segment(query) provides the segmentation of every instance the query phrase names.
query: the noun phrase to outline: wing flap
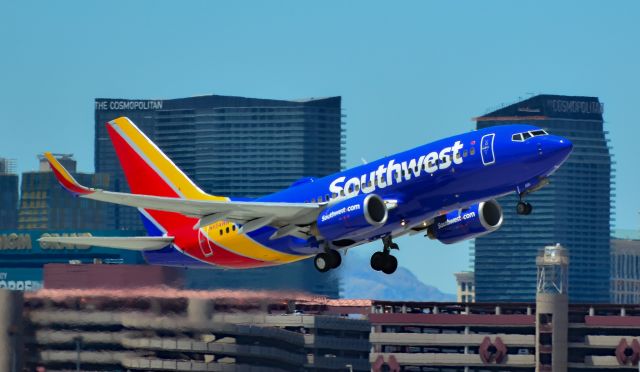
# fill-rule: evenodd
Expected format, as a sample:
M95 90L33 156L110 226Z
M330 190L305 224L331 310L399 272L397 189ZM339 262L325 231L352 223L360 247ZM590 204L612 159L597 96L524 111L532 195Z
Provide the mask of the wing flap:
M86 237L55 237L51 236L38 239L40 242L82 245L138 251L148 251L161 249L172 243L174 239L173 237Z

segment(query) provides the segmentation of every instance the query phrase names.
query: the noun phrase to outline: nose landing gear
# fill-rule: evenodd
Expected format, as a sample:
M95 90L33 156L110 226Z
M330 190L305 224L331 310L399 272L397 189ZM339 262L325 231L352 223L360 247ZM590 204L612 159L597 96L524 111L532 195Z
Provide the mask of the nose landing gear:
M519 195L520 199L516 206L516 211L518 215L527 215L531 214L533 208L531 204L527 202L524 202L523 199L524 195L522 193Z
M372 269L383 272L386 274L391 274L395 272L397 268L398 264L397 258L391 255L390 252L391 249L399 249L399 246L395 243L392 242L391 236L387 236L382 239L383 243L383 252L376 252L372 254L370 262Z

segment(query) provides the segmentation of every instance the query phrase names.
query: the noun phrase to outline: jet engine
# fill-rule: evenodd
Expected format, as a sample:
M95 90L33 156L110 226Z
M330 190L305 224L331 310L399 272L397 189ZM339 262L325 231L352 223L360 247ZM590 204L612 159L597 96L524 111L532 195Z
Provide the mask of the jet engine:
M318 233L328 240L345 239L363 234L373 230L385 224L388 217L388 212L384 200L379 196L375 194L362 194L345 200L339 201L334 204L328 206L317 218L317 227Z
M496 200L490 200L476 204L468 208L456 210L440 216L434 219L434 223L428 227L428 236L432 239L436 239L445 244L452 244L464 240L478 237L496 230L503 224L503 216L502 209Z

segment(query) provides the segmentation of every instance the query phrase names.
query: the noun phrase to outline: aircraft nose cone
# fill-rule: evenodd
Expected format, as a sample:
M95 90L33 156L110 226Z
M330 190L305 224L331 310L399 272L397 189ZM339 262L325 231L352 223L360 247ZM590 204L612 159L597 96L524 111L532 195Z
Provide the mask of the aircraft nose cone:
M558 136L549 136L543 145L543 154L550 156L563 162L569 155L573 149L573 145L571 141L566 138Z

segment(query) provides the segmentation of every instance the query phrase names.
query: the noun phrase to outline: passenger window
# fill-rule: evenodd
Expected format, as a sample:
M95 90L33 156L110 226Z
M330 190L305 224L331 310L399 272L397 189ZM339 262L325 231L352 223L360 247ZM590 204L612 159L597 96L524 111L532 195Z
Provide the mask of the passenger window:
M461 157L461 155L458 151L456 154L456 159L460 159Z
M223 230L221 228L219 231L219 235L222 235L223 234Z
M463 152L463 157L467 157L468 155L468 151L465 149Z
M236 230L236 226L234 225L232 225L232 230L235 231Z
M229 233L229 227L226 227L225 232L228 233Z
M356 193L359 192L360 185L358 184L356 185L355 186L355 191Z
M470 151L470 155L472 155L472 157L475 153L475 147L471 147L469 151Z
M348 192L351 193L354 191L354 186L352 185L350 185L348 189ZM341 191L341 195L344 195L344 193L345 192Z
M345 194L344 189L340 191L340 196L345 196ZM353 190L353 187L351 187L351 190Z
M529 132L525 132L523 133L522 133L524 141L525 140L527 140L527 139L532 137L532 136Z
M330 200L330 196L331 195L327 194L325 196L325 201L329 201Z

